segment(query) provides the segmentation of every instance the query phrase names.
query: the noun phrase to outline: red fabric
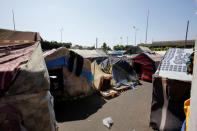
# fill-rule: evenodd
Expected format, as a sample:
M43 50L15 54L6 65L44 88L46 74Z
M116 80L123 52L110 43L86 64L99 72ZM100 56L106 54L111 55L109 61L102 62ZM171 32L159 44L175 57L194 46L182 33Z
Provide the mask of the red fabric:
M148 69L153 71L153 70L152 66L146 66L148 65L144 66L144 69Z
M15 77L21 66L25 64L29 59L31 56L33 52L36 47L36 45L34 44L28 44L24 45L14 46L0 47L0 93L6 91L11 84L15 78Z
M145 70L142 71L147 74L152 76L153 74L153 72L149 72Z
M139 55L134 58L135 59L144 58L144 55Z
M147 76L144 74L143 73L141 77L143 77L140 79L144 80L144 78L148 80L152 81L152 77Z
M153 65L152 61L151 61L147 58L148 57L143 54L141 54L139 55L133 59L134 61L134 62L142 64L141 65L141 73L142 71L141 78L142 80L150 82L152 81L152 76L154 72L153 69Z
M133 61L137 62L141 62L139 63L144 62L148 62L150 61L146 58L141 58L143 59L136 59Z

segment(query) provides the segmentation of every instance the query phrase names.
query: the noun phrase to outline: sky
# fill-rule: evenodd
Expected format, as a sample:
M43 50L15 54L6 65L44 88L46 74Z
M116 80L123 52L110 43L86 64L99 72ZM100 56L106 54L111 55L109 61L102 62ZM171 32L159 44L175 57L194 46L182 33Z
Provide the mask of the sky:
M12 10L14 10L16 30L40 32L41 37L45 40L61 41L61 30L62 28L62 42L70 42L75 45L78 44L84 46L94 46L97 38L98 38L98 46L101 46L104 42L111 47L118 44L127 45L127 37L128 39L128 45L135 45L135 35L136 37L136 43L144 43L146 34L146 23L148 11L149 9L149 19L147 39L148 43L152 43L154 41L185 40L185 35L187 22L189 19L190 23L189 26L188 39L196 39L197 35L197 0L0 0L0 28L9 29L13 29ZM135 34L135 29L137 30Z

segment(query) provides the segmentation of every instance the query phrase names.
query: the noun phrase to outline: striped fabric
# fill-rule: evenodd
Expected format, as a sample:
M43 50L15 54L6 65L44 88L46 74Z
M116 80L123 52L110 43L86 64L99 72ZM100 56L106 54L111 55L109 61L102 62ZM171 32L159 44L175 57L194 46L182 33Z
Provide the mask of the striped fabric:
M141 69L140 69L141 71L141 75L140 73L141 77L141 81L142 80L149 82L152 82L152 75L154 74L155 70L155 65L154 61L149 58L146 54L142 53L140 54L134 58L133 57L133 62L136 63L140 64L141 65Z

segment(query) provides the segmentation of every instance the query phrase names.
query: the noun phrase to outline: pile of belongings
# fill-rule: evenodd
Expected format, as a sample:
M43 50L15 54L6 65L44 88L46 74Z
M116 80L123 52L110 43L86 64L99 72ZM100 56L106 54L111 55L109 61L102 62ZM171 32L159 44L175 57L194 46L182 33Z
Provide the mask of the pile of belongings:
M51 50L44 53L44 60L45 58L47 68L50 76L51 84L51 91L52 95L56 98L59 98L64 100L71 99L75 99L91 95L95 90L94 91L93 84L93 79L94 81L93 75L91 71L91 62L87 59L85 59L80 55L72 51L70 51L66 48L65 47L61 47L61 48Z
M48 73L42 53L40 42L39 43L40 38L38 33L31 32L27 32L13 31L0 29L0 92L0 129L1 131L13 129L17 131L22 130L35 131L55 131L56 127L56 123L55 116L53 108L53 98L49 91L50 86L49 81L49 77Z
M150 126L155 130L169 130L178 131L181 129L183 122L185 120L184 107L183 109L184 101L186 100L190 97L190 93L191 85L192 75L187 73L187 67L186 63L189 57L192 53L194 49L186 49L172 48L167 51L156 72L153 76L153 89L152 102L150 120Z

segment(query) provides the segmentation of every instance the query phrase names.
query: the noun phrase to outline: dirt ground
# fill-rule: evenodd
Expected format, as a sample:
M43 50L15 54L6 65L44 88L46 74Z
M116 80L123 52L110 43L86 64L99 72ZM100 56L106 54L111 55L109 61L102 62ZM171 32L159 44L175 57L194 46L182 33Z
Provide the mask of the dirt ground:
M109 131L107 130L116 131L153 131L149 126L149 122L151 105L152 95L152 83L142 82L142 85L138 86L136 90L128 90L121 93L120 96L107 100L103 98L99 95L95 94L89 97L78 100L55 104L56 119L58 120L59 131ZM113 126L109 129L103 125L102 120L107 117L111 117L114 122Z

